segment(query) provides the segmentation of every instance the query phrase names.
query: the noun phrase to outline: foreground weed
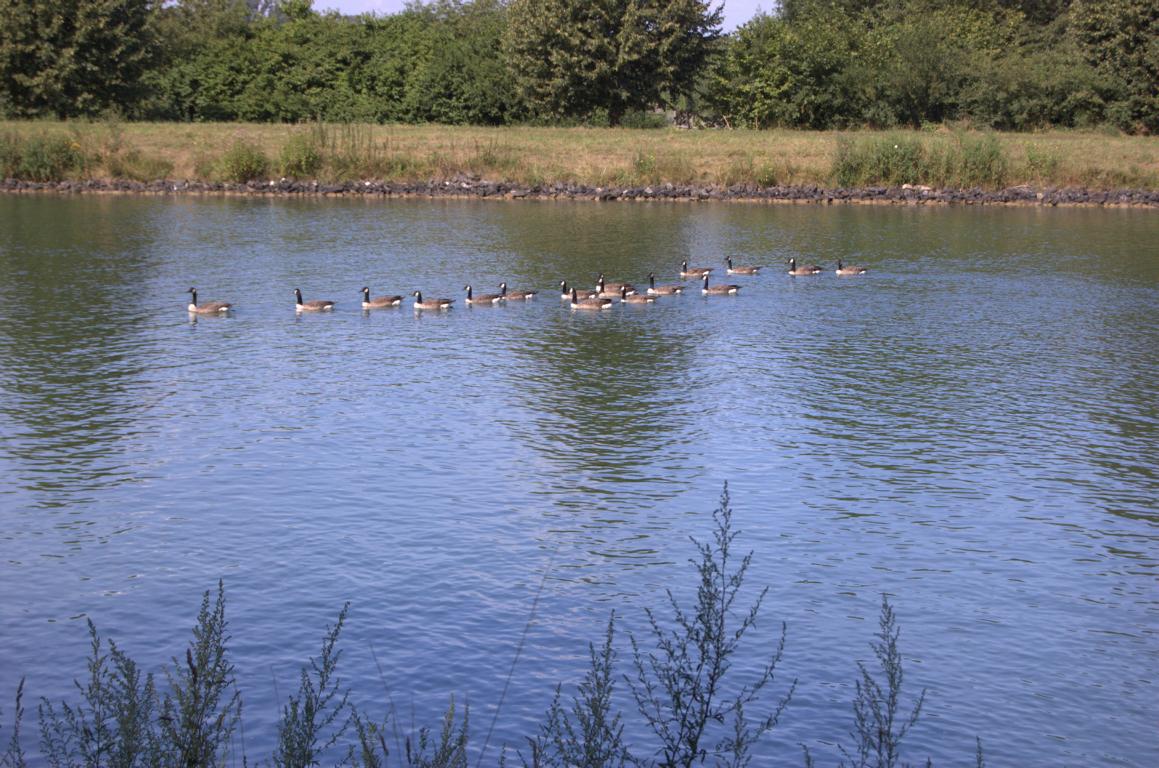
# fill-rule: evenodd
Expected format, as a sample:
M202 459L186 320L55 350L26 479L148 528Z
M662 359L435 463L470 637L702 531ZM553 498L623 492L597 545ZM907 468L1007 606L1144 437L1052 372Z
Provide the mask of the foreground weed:
M578 686L578 696L573 698L570 713L561 703L561 689L558 685L546 719L537 737L528 739L531 755L531 761L522 761L530 768L568 768L575 765L590 768L618 768L634 762L623 741L623 727L620 714L613 709L613 677L616 654L613 648L615 613L610 616L603 646L598 652L594 645L589 645L590 667L584 679Z
M38 707L41 731L41 746L48 763L53 766L81 765L126 768L155 761L157 748L151 725L156 699L152 675L142 677L137 665L110 641L108 654L102 653L102 641L91 619L88 623L90 639L90 656L87 663L89 673L86 682L73 681L82 701L74 706L64 702L55 705L45 698Z
M291 697L282 710L282 717L278 727L278 746L272 762L280 768L303 768L320 764L317 756L337 743L348 727L351 719L347 711L349 693L335 676L341 652L335 648L350 606L347 602L339 614L335 625L327 631L319 657L310 659L309 669L302 668L298 694Z
M453 695L444 716L442 729L437 737L433 736L429 728L424 727L419 730L417 738L413 744L409 735L406 741L406 753L407 765L416 768L467 768L468 722L468 713L465 709L461 722L457 722L455 702Z
M4 751L0 756L0 768L25 768L27 762L21 746L20 733L24 714L23 699L23 692L25 680L22 678L18 686L15 698L15 707L13 721L13 732L9 739Z
M744 709L759 702L763 689L771 682L784 650L786 627L782 624L779 642L757 678L727 693L731 678L727 675L742 638L754 626L768 588L764 588L736 625L733 610L752 557L751 551L734 566L732 544L737 534L732 528L732 512L726 483L713 518L715 525L711 543L695 542L701 556L693 562L699 577L696 603L691 613L682 608L670 590L667 594L675 627L666 630L650 609L646 611L656 649L644 652L635 636L630 635L636 675L628 680L640 713L659 740L659 765L688 768L711 757L728 765L743 766L751 760L751 750L758 740L775 726L797 687L795 679L784 696L756 720L748 720ZM725 728L714 743L708 741L720 726Z
M926 693L924 688L907 716L901 713L901 696L904 677L902 659L898 644L900 632L894 612L887 599L883 595L877 640L870 644L880 668L881 680L877 679L862 662L857 662L861 677L857 682L854 703L855 730L852 734L856 740L855 753L851 754L843 746L841 750L856 768L895 768L900 758L901 742L920 716ZM980 740L978 746L978 760L982 759Z
M219 581L217 597L211 604L209 591L204 594L196 625L193 630L193 639L186 651L184 666L174 657L172 669L167 672L171 692L165 696L160 719L160 737L165 750L162 761L167 765L208 767L220 764L241 716L241 698L234 681L234 669L227 656L228 640L223 583Z

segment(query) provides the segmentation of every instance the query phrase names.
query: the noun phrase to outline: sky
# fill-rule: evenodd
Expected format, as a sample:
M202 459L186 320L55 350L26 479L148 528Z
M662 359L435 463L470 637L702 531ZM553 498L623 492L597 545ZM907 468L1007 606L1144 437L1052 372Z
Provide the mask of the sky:
M406 0L314 0L314 7L316 11L336 10L344 14L353 15L363 13L372 12L384 15L396 13L403 9ZM776 4L770 0L727 0L724 4L724 31L728 32L750 20L759 9L770 10Z

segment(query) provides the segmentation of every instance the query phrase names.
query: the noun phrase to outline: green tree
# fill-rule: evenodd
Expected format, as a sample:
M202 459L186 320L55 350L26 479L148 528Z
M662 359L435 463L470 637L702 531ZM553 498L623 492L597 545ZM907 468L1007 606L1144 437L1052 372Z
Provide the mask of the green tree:
M1120 90L1122 95L1116 104L1111 106L1112 120L1121 127L1132 130L1159 131L1159 5L1153 0L1074 0L1069 11L1069 25L1087 60Z
M859 19L834 8L822 13L802 13L792 22L773 16L758 16L737 31L719 71L715 94L716 105L730 123L756 128L788 126L824 129L860 122L866 103L872 100L874 88L868 77L860 79L868 55L866 29Z
M54 115L60 118L98 114L112 107L131 109L141 97L141 76L152 61L153 51L151 22L155 11L154 0L0 0L0 87L0 104L9 115L20 117Z
M515 0L510 4L504 48L508 69L520 95L531 113L550 119L589 118L598 111L605 110L612 125L618 125L627 111L673 102L689 95L720 34L722 10L698 0Z

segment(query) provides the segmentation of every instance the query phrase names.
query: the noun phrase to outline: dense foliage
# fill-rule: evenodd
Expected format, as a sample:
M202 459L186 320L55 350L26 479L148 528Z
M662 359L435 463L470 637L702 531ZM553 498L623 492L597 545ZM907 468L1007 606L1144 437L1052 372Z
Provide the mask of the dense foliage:
M315 12L309 0L0 0L0 117L89 116L115 112L136 120L301 122L305 120L502 125L529 122L629 124L629 116L657 109L691 112L705 123L749 127L892 127L962 120L978 127L1019 130L1108 124L1134 133L1159 131L1159 5L1152 0L782 0L775 14L760 14L729 35L721 35L721 8L708 0L420 0L395 15L350 17Z

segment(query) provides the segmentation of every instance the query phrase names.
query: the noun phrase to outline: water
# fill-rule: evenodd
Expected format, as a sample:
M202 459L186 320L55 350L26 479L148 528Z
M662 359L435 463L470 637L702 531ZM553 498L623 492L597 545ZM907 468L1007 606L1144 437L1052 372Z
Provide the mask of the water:
M755 551L746 596L771 588L738 673L751 673L785 621L789 634L773 697L798 678L797 695L757 761L799 761L802 742L826 765L847 745L857 660L867 661L883 592L899 613L909 695L928 689L922 720L906 740L909 761L969 764L979 735L992 765L1159 765L1159 255L1159 218L1149 211L393 201L0 197L0 697L8 730L17 681L27 675L28 701L69 696L87 651L85 617L151 671L182 653L202 593L224 580L251 762L268 756L278 708L344 602L351 602L341 671L363 709L380 716L393 706L402 727L436 724L451 695L471 705L472 763L478 759L522 638L522 651L481 765L535 732L556 683L577 681L612 609L643 640L645 606L663 610L666 587L686 599L694 588L689 537L707 538L722 483L729 482L742 549ZM688 295L592 315L571 312L558 300L557 281L674 279L680 260L720 267L724 256L772 266L731 299ZM361 285L376 294L412 292L458 299L450 314L359 310ZM501 281L543 292L531 303L482 309L463 306L462 285L493 292ZM787 259L868 264L863 278L788 278L779 266ZM234 316L190 318L184 310L187 287L236 305ZM332 316L295 315L292 288L339 303ZM633 717L628 737L643 746L648 737Z

